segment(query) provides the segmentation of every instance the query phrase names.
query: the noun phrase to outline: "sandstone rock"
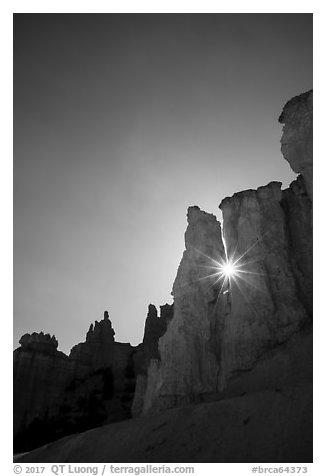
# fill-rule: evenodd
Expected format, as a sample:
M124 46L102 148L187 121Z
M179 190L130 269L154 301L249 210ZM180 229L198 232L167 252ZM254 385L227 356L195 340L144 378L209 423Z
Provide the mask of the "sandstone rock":
M25 334L20 341L21 347L14 351L14 445L17 450L24 450L32 448L65 435L81 431L112 421L118 421L131 417L131 408L135 387L135 376L133 354L135 349L129 344L114 342L114 332L106 310L103 320L91 325L87 333L85 342L77 345L72 349L69 357L57 350L58 343L56 339L48 334L41 333Z
M144 336L143 341L143 346L146 357L148 361L152 358L159 358L158 345L158 341L161 336L163 336L166 331L168 322L171 318L170 312L172 307L167 304L161 307L161 313L160 318L157 314L157 308L151 304L149 306L147 318L145 324ZM173 309L172 311L172 317L173 315ZM168 316L168 319L165 317Z
M281 149L284 157L289 163L294 172L301 173L304 179L307 191L310 198L312 201L313 189L313 92L311 90L293 98L284 105L283 111L279 118L279 122L284 124L283 133L281 140Z
M221 287L217 284L211 287L203 277L202 268L207 264L208 256L214 256L216 261L224 259L220 231L214 226L210 216L206 227L204 212L191 212L189 225L186 234L186 248L173 289L175 301L174 317L165 334L159 341L160 359L151 360L142 411L146 413L206 399L211 395L227 394L229 382L239 375L251 371L256 375L260 374L262 388L269 388L262 374L254 369L275 349L279 349L311 322L312 302L312 254L311 202L306 192L303 180L300 176L287 190L281 191L281 183L273 182L256 190L243 191L223 200L220 206L223 213L223 229L228 260L237 261L238 275L230 279L230 288L221 293ZM250 377L241 384L244 392L250 390ZM285 384L291 372L283 374L280 368L281 381ZM274 368L272 363L267 362L265 369ZM145 384L142 380L139 384L144 391ZM213 251L214 243L217 249Z
M49 334L44 334L43 332L37 333L35 332L31 334L27 334L23 335L19 341L21 345L22 350L27 351L31 351L38 352L50 355L56 354L56 350L58 346L58 342L53 334L52 338Z
M151 360L148 372L148 383L144 400L143 412L156 409L174 406L184 402L194 402L200 393L209 391L217 386L217 371L218 367L216 351L212 346L212 337L211 330L221 288L220 283L214 284L216 277L212 276L216 270L216 261L225 260L224 247L222 241L220 225L215 216L202 211L197 207L189 207L188 212L188 226L185 236L186 249L179 267L173 288L174 304L174 314L165 334L159 341L159 349L160 359Z
M133 416L138 416L142 410L144 397L146 392L147 384L147 372L151 359L160 359L158 344L159 338L165 334L167 327L173 316L173 305L166 304L160 307L160 316L158 316L156 307L150 303L148 310L148 314L146 320L143 341L135 354L135 364L137 376L135 393L133 401L132 410Z
M201 401L211 395L227 394L230 382L245 372L252 372L261 375L262 389L266 383L261 373L256 370L274 349L279 349L311 324L312 312L312 205L311 201L312 189L311 175L312 171L312 93L308 92L288 102L280 118L285 125L283 129L282 152L295 171L303 173L287 190L281 191L281 183L273 182L256 190L243 191L223 200L220 206L223 214L223 235L226 248L225 254L219 225L214 216L204 213L197 207L191 207L188 212L188 226L185 236L185 251L173 286L174 306L174 317L163 336L159 341L159 357L150 361L147 384L142 380L140 384L142 391L146 388L142 409L142 413L156 412L163 408L168 408L191 402ZM221 289L221 284L205 277L204 268L226 259L237 263L237 274L226 280L227 286ZM274 364L270 361L265 368L272 368ZM206 268L206 275L213 272Z
M306 189L305 182L300 174L297 179L291 183L290 187L283 191L281 205L284 211L286 219L290 258L293 272L296 279L297 291L298 300L300 299L311 319L313 311L312 307L313 301L313 259L312 261L313 252L312 203Z
M295 186L282 193L280 183L273 182L264 187L235 194L232 198L224 199L220 206L223 213L223 227L228 256L233 256L240 266L238 276L231 280L230 311L225 321L221 342L222 349L219 376L219 389L224 389L231 375L238 372L250 370L266 351L285 342L310 321L304 301L298 293L297 269L293 267L301 253L306 259L302 267L308 267L307 262L311 261L311 230L307 225L298 236L305 235L305 240L297 241L295 253L290 237L298 231L290 228L297 219L303 223L310 222L311 203L306 203L306 197L298 193L294 194ZM292 217L289 205L286 214L283 205L284 193L288 202L296 204L297 218Z
M22 346L14 351L13 363L14 367L13 377L14 438L35 419L38 418L43 419L46 415L50 416L54 406L59 401L63 400L64 388L72 377L74 372L74 365L65 354L56 350L57 342L55 339L45 336L42 332L41 334L33 333L31 336L27 335L23 336L20 342Z
M133 397L132 406L132 416L135 417L141 416L143 412L144 402L144 398L146 393L147 387L148 382L147 371L146 372L138 374L136 379L135 392Z
M113 361L114 333L115 335L107 310L104 314L104 319L99 322L95 320L95 325L91 324L86 336L86 342L78 344L71 349L70 354L70 358L79 362L82 362L86 365L90 366L94 371L100 368L104 368L112 365Z
M171 305L166 303L165 305L160 306L160 318L164 320L165 320L166 324L165 328L173 318L174 310L174 306L172 303Z

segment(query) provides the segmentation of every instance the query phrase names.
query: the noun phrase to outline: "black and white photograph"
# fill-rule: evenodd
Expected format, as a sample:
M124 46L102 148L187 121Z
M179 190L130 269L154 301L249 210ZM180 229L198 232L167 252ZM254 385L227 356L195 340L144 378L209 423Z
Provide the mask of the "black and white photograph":
M313 460L313 18L307 2L307 13L79 13L13 12L13 459L20 469L28 464L98 464L102 463L177 464L181 473L197 463L251 463L257 473L267 464L306 469Z

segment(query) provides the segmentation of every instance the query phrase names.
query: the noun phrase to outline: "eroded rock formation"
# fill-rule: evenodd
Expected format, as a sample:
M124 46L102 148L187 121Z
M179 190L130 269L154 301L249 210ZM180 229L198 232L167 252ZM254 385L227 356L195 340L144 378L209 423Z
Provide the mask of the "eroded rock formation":
M160 357L158 346L159 338L165 334L167 327L173 316L173 305L166 304L160 307L160 315L159 317L155 305L150 304L148 310L145 326L143 341L139 346L135 355L135 369L137 377L135 393L133 401L132 410L133 416L137 416L141 413L143 406L143 401L147 386L147 372L151 359L159 359Z
M35 418L45 418L46 413L50 417L54 407L58 401L63 400L64 396L64 389L72 377L74 365L65 354L56 350L58 344L54 336L52 338L47 334L39 333L33 333L32 335L26 334L20 339L21 347L15 350L13 355L14 371L13 387L14 427L14 437L31 424Z
M58 346L58 342L54 335L51 338L50 334L44 334L43 332L37 333L33 332L35 333L23 335L19 341L21 345L21 351L29 351L51 355L55 355Z
M14 446L19 451L29 449L65 435L81 431L109 422L130 418L135 386L135 376L133 356L135 349L130 344L114 342L114 331L107 311L105 311L103 320L91 325L86 337L86 341L73 347L69 356L57 350L58 343L54 336L42 333L25 334L20 340L21 347L14 351Z
M222 314L227 308L227 299L219 300L221 293L221 283L214 284L216 277L214 273L214 262L225 260L225 255L220 224L214 215L205 212L196 207L190 207L188 211L188 225L185 235L186 250L181 261L173 287L174 305L174 315L164 335L159 341L159 349L160 359L151 359L148 371L148 382L144 399L143 412L154 409L177 406L181 403L194 402L198 400L200 394L209 392L216 387L218 366L218 352L212 340L212 328L216 326L215 318L217 305L221 310Z
M298 184L292 183L291 188L282 192L280 183L273 182L264 187L239 193L222 201L220 207L223 213L224 234L228 256L234 256L235 260L239 259L239 274L232 282L230 313L225 320L221 343L222 348L219 378L219 389L224 389L230 376L241 371L250 370L267 351L285 342L305 325L309 323L310 316L304 303L309 300L302 286L299 293L298 267L302 265L297 260L302 253L311 262L311 244L312 230L308 225L303 231L307 243L296 241L297 253L295 253L291 236L296 235L297 230L293 230L295 219L292 215L292 209L284 203L284 194L288 202L296 203L299 221L310 223L311 204L304 189L301 193L293 194ZM307 263L305 279L312 280L312 275L309 276Z
M288 161L293 171L302 175L305 182L307 193L312 201L313 195L313 92L311 90L289 100L284 107L282 113L279 118L279 122L283 124L283 132L281 140L281 150L285 159Z
M73 347L70 352L70 358L79 362L81 362L91 367L93 371L102 368L110 366L113 364L114 354L114 332L107 310L104 314L104 319L99 322L95 320L95 325L91 324L86 336L86 340L84 343L80 343Z
M282 151L294 171L303 173L285 190L281 190L281 183L273 182L256 190L243 191L223 200L220 206L223 216L223 237L226 248L225 252L219 224L214 216L206 214L197 207L191 207L188 212L188 226L185 236L185 251L173 286L174 306L174 318L159 341L159 356L150 360L142 410L143 414L177 406L181 404L229 395L232 388L250 392L252 384L257 389L263 390L275 385L275 378L268 382L263 376L263 372L275 372L275 349L279 350L293 339L299 342L311 327L312 309L312 123L312 93L308 92L288 102L279 120L285 123L282 139ZM238 266L237 275L229 279L229 289L221 288L221 282L204 276L214 273L214 260L218 262L225 260L225 255ZM279 372L283 379L277 385L285 385L290 376L293 359L289 357L290 365L285 373ZM243 379L244 371L247 377L251 373L255 377Z
M312 91L289 100L278 121L284 123L281 150L295 172L301 174L285 191L277 181L253 190L247 190L226 198L220 204L223 216L223 232L215 216L194 207L188 208L188 225L185 235L185 249L173 287L174 304L161 306L160 317L154 305L149 306L142 343L136 348L116 342L108 313L88 331L85 342L73 347L69 357L57 351L57 339L42 333L22 336L20 348L15 351L16 420L20 425L33 415L41 415L48 425L54 421L54 431L63 426L66 434L128 418L132 407L133 416L146 415L141 419L124 422L71 438L22 458L24 462L129 461L260 462L309 462L312 458L312 219ZM220 263L234 263L236 275L229 277L220 274ZM186 409L175 407L206 402Z

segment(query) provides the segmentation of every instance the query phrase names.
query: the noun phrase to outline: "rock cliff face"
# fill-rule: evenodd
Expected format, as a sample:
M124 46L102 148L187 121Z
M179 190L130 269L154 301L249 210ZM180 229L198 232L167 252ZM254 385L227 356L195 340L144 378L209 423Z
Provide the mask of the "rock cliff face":
M135 349L129 344L114 342L114 332L106 310L103 320L91 325L86 337L86 341L73 347L69 356L57 350L58 343L54 336L42 333L25 334L20 341L21 347L14 351L14 444L16 449L21 451L35 447L62 436L91 428L109 422L130 418L135 385L135 376L133 356Z
M299 221L310 223L311 204L300 178L302 193L293 193L300 185L293 183L290 189L283 192L280 183L272 183L255 191L242 192L222 201L220 207L223 213L224 234L228 255L238 259L239 269L238 276L231 280L230 311L225 321L221 342L222 347L219 378L219 389L224 389L230 376L235 373L252 369L259 359L266 351L282 344L309 322L311 316L304 305L309 299L299 281L298 259L301 254L306 256L307 268L311 262L311 244L312 230L308 226L303 230L308 246L302 241L296 241L297 253L294 253L291 237L298 231L293 229L295 219L292 215L291 208L284 203L284 194L288 202L296 203ZM307 273L304 278L312 280L312 275Z
M307 192L311 200L313 195L313 93L311 89L310 91L295 97L288 101L284 107L282 113L279 118L279 122L284 124L281 142L281 149L284 157L289 163L294 172L302 174L306 187Z
M294 170L303 173L285 190L281 190L281 183L273 182L256 190L243 191L223 200L220 206L223 216L223 240L221 234L220 225L212 215L208 215L197 207L191 207L188 212L188 226L185 236L185 251L173 286L174 306L174 316L166 332L159 340L159 356L151 359L148 370L148 375L141 413L146 414L192 402L196 402L211 398L219 399L223 395L230 394L231 387L249 391L253 381L255 388L264 389L275 383L266 381L260 369L275 371L275 349L280 349L292 339L300 340L311 326L312 312L312 148L312 93L308 92L288 102L279 120L285 123L282 139L282 151ZM226 276L223 288L214 275L214 266L226 260L235 265L235 274L230 277ZM284 376L278 384L285 385L291 373L290 366ZM255 375L252 379L247 378L247 387L243 378L244 373Z
M297 180L292 183L289 188L283 191L281 204L287 220L287 236L290 252L290 258L293 271L296 281L297 293L308 314L312 320L313 286L313 242L312 238L313 234L312 223L312 203L304 180L302 176L298 176Z

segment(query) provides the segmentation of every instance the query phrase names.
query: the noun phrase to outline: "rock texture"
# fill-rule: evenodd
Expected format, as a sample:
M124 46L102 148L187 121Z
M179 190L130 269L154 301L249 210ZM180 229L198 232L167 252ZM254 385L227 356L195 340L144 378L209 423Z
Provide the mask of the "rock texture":
M159 339L159 356L150 360L148 371L148 378L142 389L146 386L141 413L146 414L181 405L229 394L229 385L238 379L243 383L242 375L255 372L263 360L266 370L274 365L270 358L275 349L279 350L293 338L311 330L312 308L312 211L310 171L312 167L312 93L308 92L288 102L280 118L285 124L282 141L282 150L292 167L303 173L285 190L281 190L281 183L273 182L256 190L243 191L223 200L220 206L223 216L223 241L219 225L214 216L201 211L198 207L191 207L188 212L188 226L185 236L186 247L173 288L174 304L174 317L163 336ZM238 265L237 274L227 280L229 287L221 289L221 283L204 276L214 273L214 260L218 262L225 260L225 256ZM262 377L262 388L269 388L268 382ZM284 377L283 386L289 376L289 372ZM250 390L250 383L244 391Z
M312 204L303 177L299 176L296 181L292 182L289 188L283 191L281 205L284 211L287 222L287 238L290 251L290 257L292 268L296 281L297 293L308 314L312 318L313 310L312 306L313 302L313 261L312 259L313 253Z
M208 214L196 207L190 207L188 211L188 226L185 236L186 249L179 267L173 288L174 304L174 315L164 335L159 341L159 352L160 358L152 359L148 369L148 382L144 398L143 412L172 407L184 403L196 402L200 394L208 392L217 387L218 353L212 340L212 327L216 327L215 316L221 289L221 283L213 284L217 277L211 276L216 270L216 261L224 260L225 256L221 233L220 224L214 215ZM221 309L227 309L223 305Z
M313 92L311 90L289 100L284 107L282 113L279 118L279 122L284 124L281 142L281 149L284 157L289 163L294 172L299 173L303 176L308 194L312 201L313 195Z
M20 341L21 347L14 351L14 445L17 452L32 448L65 435L88 429L112 421L117 421L131 417L131 407L135 386L135 374L133 356L135 349L129 344L114 342L114 334L107 310L102 321L92 324L86 336L86 341L73 347L69 356L57 350L58 343L54 336L42 333L25 334Z
M219 389L224 389L230 376L237 372L250 370L267 350L276 347L285 342L305 325L309 323L311 316L305 304L309 299L303 286L300 286L298 272L301 254L306 256L305 279L312 279L312 274L308 275L308 266L312 261L311 257L312 231L310 226L311 204L302 182L302 194L293 192L301 185L293 183L290 189L282 192L280 183L273 182L264 187L239 193L222 201L220 207L223 213L224 234L228 255L239 260L240 272L237 278L231 280L230 312L225 320L221 343L222 347L219 378ZM296 241L297 253L293 250L291 236L296 235L298 230L292 228L297 219L308 225L298 234L305 236L306 241ZM284 195L287 202L296 203L297 218L293 217L291 206L284 205Z

